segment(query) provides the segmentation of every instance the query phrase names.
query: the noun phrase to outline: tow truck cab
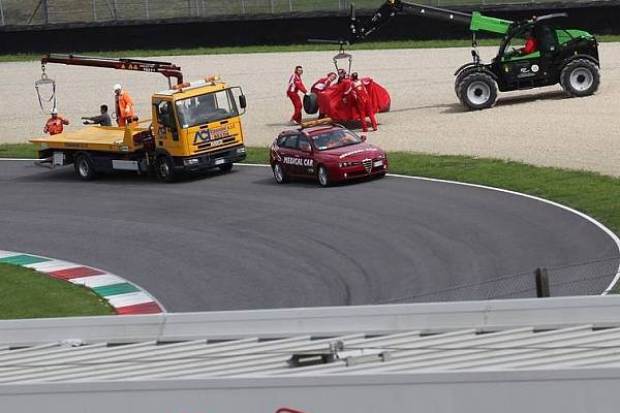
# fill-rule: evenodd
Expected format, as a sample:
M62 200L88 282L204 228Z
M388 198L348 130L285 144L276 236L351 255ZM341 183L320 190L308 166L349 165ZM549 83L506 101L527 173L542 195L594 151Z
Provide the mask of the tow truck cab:
M171 156L175 169L189 170L204 169L240 161L245 158L244 138L240 116L245 112L246 100L240 87L227 87L225 83L209 79L182 85L172 89L155 94L152 99L152 131L156 156Z

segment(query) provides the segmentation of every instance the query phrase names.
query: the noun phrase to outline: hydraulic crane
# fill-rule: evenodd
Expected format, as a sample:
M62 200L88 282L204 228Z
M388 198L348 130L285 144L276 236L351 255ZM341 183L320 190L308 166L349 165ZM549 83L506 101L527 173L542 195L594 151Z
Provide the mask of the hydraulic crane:
M462 65L455 73L455 91L462 104L471 109L483 109L491 107L495 104L498 91L511 91L560 84L567 94L578 97L591 95L597 91L600 82L598 44L594 36L582 30L558 28L555 23L558 18L567 17L565 13L550 14L523 21L512 21L483 15L476 11L469 13L413 3L401 0L386 0L366 23L359 22L352 7L350 30L351 30L351 42L361 41L387 24L396 15L405 12L426 18L450 22L466 26L472 33L473 39L472 62ZM476 34L482 32L503 35L497 56L488 64L482 63L476 48ZM525 37L531 40L536 47L534 51L530 51L526 48L516 47Z
M167 62L122 58L118 59L110 58L57 54L48 54L42 57L41 64L44 69L46 64L51 63L80 66L84 66L115 69L120 70L127 70L157 73L164 75L169 81L169 85L172 86L170 83L171 78L176 78L176 84L183 84L183 75L180 67Z

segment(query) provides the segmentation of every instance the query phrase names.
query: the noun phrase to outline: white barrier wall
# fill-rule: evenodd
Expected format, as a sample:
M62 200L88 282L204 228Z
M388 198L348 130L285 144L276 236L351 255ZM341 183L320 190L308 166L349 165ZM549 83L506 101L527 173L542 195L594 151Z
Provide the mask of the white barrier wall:
M529 412L588 413L618 412L617 401L614 395L620 385L620 371L614 370L537 372L428 374L363 377L344 377L273 379L233 379L161 382L107 383L7 386L0 389L0 411L8 413L101 413L120 412L143 413L229 413L236 412L273 413L281 407L290 407L309 413L382 413L396 412L523 413Z
M164 314L160 315L95 317L23 320L0 320L0 345L32 345L78 338L87 341L123 342L156 339L164 341L207 337L211 339L228 339L256 336L264 338L298 335L328 336L363 332L367 334L419 330L445 331L468 328L475 328L481 331L526 326L537 328L556 328L568 325L592 324L597 327L620 325L620 295L603 296L560 297L541 299L527 299L364 306L303 308L291 309Z

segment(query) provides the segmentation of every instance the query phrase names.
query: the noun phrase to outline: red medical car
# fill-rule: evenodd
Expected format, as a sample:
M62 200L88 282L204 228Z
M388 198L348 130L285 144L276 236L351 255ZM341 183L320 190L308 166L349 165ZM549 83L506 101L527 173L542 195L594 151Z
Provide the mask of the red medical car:
M339 125L332 123L330 119L303 123L299 129L287 130L280 133L270 148L270 162L276 182L282 184L293 178L317 179L321 186L328 186L334 183L360 178L385 176L388 169L388 160L385 152L381 149L366 142L365 136L359 136L353 132Z

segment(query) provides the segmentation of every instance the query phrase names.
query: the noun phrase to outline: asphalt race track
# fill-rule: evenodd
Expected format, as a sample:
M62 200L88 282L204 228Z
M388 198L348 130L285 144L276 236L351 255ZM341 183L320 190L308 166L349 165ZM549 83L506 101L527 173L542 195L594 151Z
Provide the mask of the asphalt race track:
M158 298L169 311L196 311L382 303L405 297L404 301L427 301L534 296L533 270L537 267L567 267L552 274L552 294L599 294L610 284L618 268L617 260L598 260L619 256L616 242L594 224L570 212L545 203L512 194L452 184L393 177L324 189L310 182L277 186L268 167L238 166L229 175L215 174L174 184L161 184L150 178L130 174L108 176L93 182L79 182L70 167L52 170L35 167L32 162L12 161L0 163L0 249L29 252L87 264L114 272L142 286ZM592 262L576 272L570 264Z

